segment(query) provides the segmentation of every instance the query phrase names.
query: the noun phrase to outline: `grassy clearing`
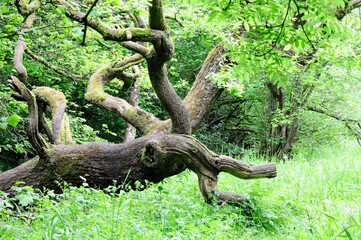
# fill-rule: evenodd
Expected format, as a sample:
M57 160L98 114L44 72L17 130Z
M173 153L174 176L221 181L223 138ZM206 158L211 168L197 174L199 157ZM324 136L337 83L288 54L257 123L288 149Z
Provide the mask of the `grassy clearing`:
M361 233L361 176L361 148L351 142L344 142L337 146L327 146L310 155L298 154L292 161L277 164L279 176L274 179L264 179L244 181L225 174L220 176L219 188L243 194L251 199L252 218L245 216L240 209L228 205L222 206L205 204L199 191L195 174L188 171L153 185L144 191L135 191L115 193L116 187L110 187L104 191L88 188L86 183L80 188L66 186L63 194L55 195L51 191L41 196L33 194L30 188L19 189L18 204L12 204L13 208L4 208L11 201L5 196L1 196L0 207L0 236L1 240L14 239L216 239L347 239L360 239ZM262 159L248 154L241 160L246 162L263 163Z

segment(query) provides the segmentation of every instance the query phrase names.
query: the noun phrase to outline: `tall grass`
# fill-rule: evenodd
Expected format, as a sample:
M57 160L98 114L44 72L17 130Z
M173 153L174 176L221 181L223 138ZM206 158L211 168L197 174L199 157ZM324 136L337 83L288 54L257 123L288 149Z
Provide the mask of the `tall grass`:
M277 164L278 178L242 181L226 174L220 175L219 189L240 193L250 198L251 216L244 215L240 209L230 206L208 205L204 203L198 188L196 175L188 171L153 185L143 191L118 192L118 187L112 186L104 190L90 189L86 182L79 188L65 185L63 194L58 195L49 190L41 196L34 194L32 188L19 188L16 203L2 193L0 197L0 236L1 240L14 239L181 239L361 239L361 216L360 212L361 194L361 149L354 142L344 142L336 146L326 146L311 155L299 153L291 160ZM241 161L260 164L266 161L247 153Z

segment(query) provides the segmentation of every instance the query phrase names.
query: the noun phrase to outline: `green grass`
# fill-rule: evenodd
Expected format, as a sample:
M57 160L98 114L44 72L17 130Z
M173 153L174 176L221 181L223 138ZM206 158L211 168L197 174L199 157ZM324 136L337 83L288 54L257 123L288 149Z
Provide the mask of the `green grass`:
M188 171L153 185L144 191L133 191L114 194L115 187L110 187L104 191L88 188L86 183L80 188L67 186L62 195L55 195L51 191L41 196L35 195L30 187L19 189L17 206L12 202L13 208L5 208L5 204L10 204L9 198L4 196L0 202L0 236L1 240L16 239L182 239L361 239L361 175L361 148L352 142L344 142L337 146L326 146L311 155L306 155L301 152L288 162L277 164L278 177L273 179L240 180L226 174L221 174L218 187L222 190L233 191L251 198L252 217L245 216L240 209L228 205L222 206L205 204L198 188L196 175ZM248 154L241 160L258 164L264 163L263 159Z

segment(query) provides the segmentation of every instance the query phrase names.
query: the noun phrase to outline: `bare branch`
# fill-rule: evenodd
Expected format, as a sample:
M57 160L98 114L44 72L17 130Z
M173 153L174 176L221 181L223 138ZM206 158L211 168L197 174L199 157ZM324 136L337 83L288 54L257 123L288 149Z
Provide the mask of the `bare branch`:
M318 51L317 50L313 44L304 28L304 24L300 24L301 27L303 32L311 46L314 52ZM300 6L299 8L297 1L293 0L293 2L294 2L297 9L297 12L300 17L301 15L300 10Z
M228 10L232 2L232 0L229 0L228 5L224 8L221 9L224 11Z
M262 57L266 55L272 51L276 46L282 35L284 30L286 20L288 16L290 8L291 8L291 0L289 0L287 8L286 14L283 19L283 21L281 25L281 29L278 36L277 37L276 41L273 44L269 50L262 54L256 54L256 56L260 56Z
M27 47L26 48L25 38L21 35L20 34L14 53L14 57L13 62L14 60L14 67L18 74L19 79L24 83L27 81L27 73L26 69L23 64L23 60L24 52ZM21 34L31 28L35 19L35 13L33 13L28 16L23 24L21 32Z
M312 111L322 114L324 114L337 120L344 122L346 126L355 136L357 140L359 145L361 146L361 120L350 119L340 116L324 111L324 110L309 106L306 106L306 109ZM353 126L349 123L352 123L357 124L356 127ZM358 128L360 129L357 129Z
M87 18L92 10L95 6L97 4L98 0L95 0L92 4L90 8L86 14L83 19L84 25L84 32L83 39L81 45L84 46L85 44L85 42L87 30L88 23L87 22Z
M83 79L78 76L73 76L66 70L53 65L49 63L49 62L39 55L31 51L30 49L26 48L25 51L28 54L33 58L45 66L51 69L55 72L68 78L74 81L83 81Z
M182 27L184 27L183 23L182 22L177 16L176 14L173 16L169 15L165 15L166 20L167 19L171 19L175 21Z
M335 115L335 114L330 113L318 108L309 106L306 106L306 109L312 111L319 113L324 114L337 120L345 122L356 122L356 123L360 122L360 120L350 119Z
M102 35L105 40L110 40L119 42L128 41L137 41L152 42L156 42L162 39L167 37L162 31L152 30L153 29L135 28L129 28L123 29L116 27L110 27L100 20L89 16L87 19L88 26L92 28L96 31ZM64 0L57 0L57 3L65 7L68 11L67 15L74 20L82 23L85 16L85 13L78 11L72 6Z

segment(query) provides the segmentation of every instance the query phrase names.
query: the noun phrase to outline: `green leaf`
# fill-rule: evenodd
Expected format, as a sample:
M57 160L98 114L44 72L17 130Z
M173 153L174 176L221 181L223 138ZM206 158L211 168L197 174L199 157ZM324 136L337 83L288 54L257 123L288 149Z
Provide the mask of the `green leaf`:
M213 9L209 15L208 17L208 21L210 21L216 18L219 14L219 10L217 9Z
M33 198L28 196L20 196L19 198L19 202L21 206L27 206L32 203L33 203Z
M8 120L9 124L12 126L16 126L21 118L17 115L13 115L9 117Z
M292 45L291 44L287 44L284 49L286 51L290 50L292 47Z
M2 118L0 120L0 128L4 129L5 131L7 129L8 123L8 122L6 117Z
M245 21L244 24L244 26L247 32L249 32L250 28L249 29L249 25L247 21Z

